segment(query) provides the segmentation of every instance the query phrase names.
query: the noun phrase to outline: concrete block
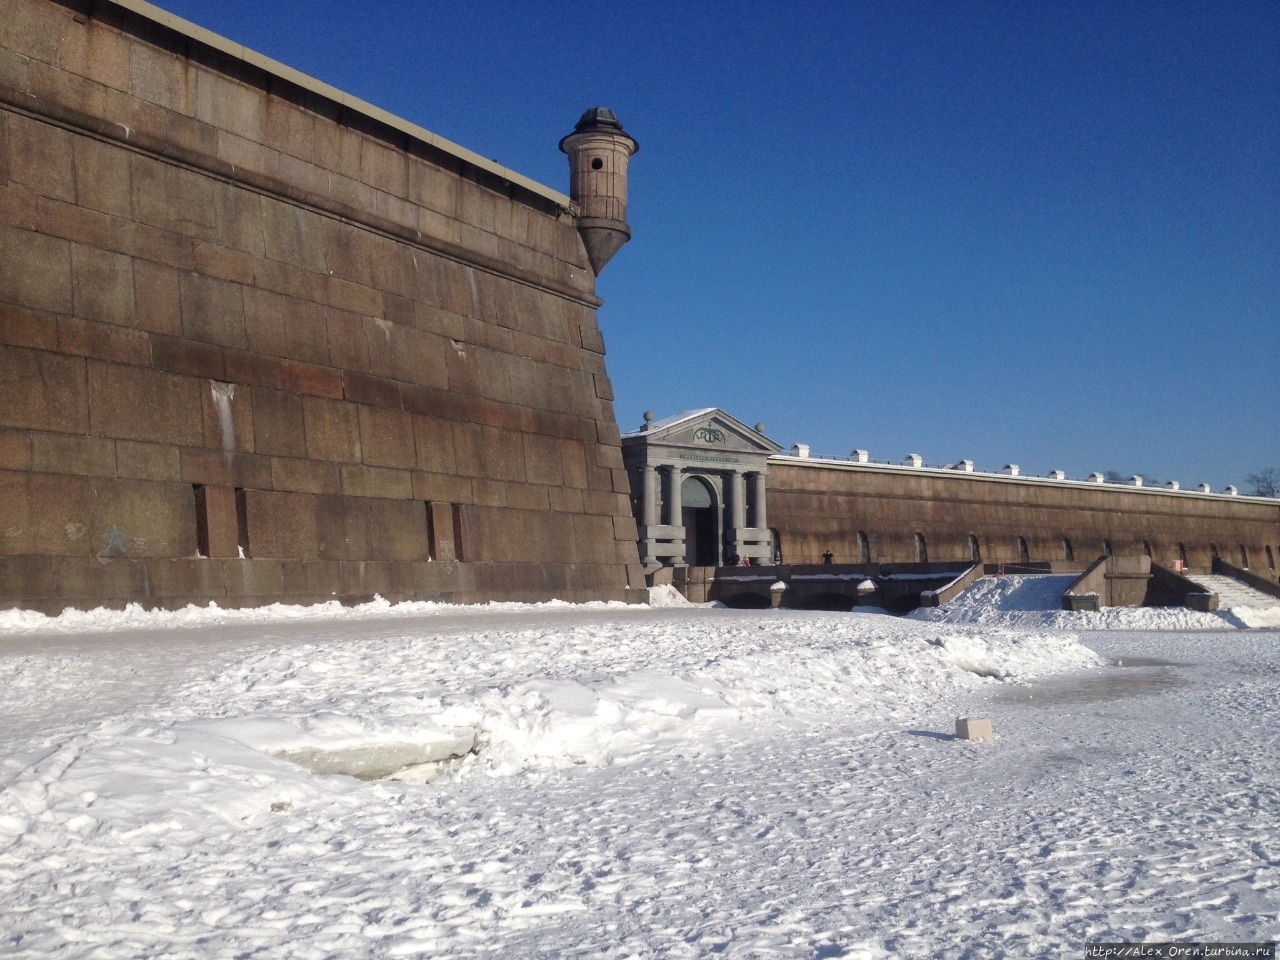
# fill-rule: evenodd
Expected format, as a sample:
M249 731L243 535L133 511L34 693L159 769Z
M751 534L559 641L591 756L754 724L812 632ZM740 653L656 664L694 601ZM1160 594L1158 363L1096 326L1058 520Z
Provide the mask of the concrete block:
M959 740L974 741L989 741L994 740L990 718L957 718L955 738Z

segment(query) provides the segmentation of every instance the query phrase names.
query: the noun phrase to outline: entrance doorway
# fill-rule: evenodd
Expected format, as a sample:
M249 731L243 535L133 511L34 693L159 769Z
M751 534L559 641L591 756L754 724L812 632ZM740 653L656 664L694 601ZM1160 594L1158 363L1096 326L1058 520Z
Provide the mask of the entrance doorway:
M692 566L719 566L720 554L716 520L715 492L706 481L698 477L687 477L681 485L682 522L684 527L686 548L685 563Z

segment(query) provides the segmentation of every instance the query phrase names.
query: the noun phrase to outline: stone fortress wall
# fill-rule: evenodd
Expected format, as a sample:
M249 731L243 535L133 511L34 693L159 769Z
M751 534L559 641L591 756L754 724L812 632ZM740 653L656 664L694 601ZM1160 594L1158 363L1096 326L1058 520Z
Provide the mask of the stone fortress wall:
M570 199L137 0L9 0L0 23L0 608L215 602L226 606L382 597L454 600L635 598L643 582L596 309L595 278Z
M1151 556L1154 562L1170 568L1182 560L1191 572L1210 572L1214 556L1276 583L1280 561L1280 500L1056 479L984 474L954 470L774 456L769 461L767 497L770 524L778 533L785 560L792 563L818 563L827 549L838 563L943 562L981 560L988 563L1050 562L1082 565L1103 556Z

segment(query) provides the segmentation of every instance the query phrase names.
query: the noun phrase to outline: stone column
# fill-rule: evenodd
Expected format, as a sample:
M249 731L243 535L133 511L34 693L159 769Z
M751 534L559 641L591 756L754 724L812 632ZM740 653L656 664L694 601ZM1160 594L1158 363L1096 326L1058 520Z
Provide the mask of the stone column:
M746 527L745 476L740 472L735 471L731 476L731 494L732 508L731 521L735 532L734 536L736 543L741 541L741 530Z
M758 528L767 528L766 499L766 474L762 471L751 474L751 484L753 508L753 527Z
M654 525L655 487L655 468L648 464L642 464L641 503L641 525L646 527Z
M670 466L668 470L668 480L669 484L667 502L668 516L667 523L672 526L683 526L682 511L682 495L681 491L682 475L682 469L677 466Z

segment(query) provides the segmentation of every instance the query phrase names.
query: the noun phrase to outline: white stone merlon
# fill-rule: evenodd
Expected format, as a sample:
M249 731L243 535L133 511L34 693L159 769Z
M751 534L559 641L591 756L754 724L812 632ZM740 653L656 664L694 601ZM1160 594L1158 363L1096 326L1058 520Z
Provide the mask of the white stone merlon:
M1228 496L1238 496L1238 490L1236 486L1232 485L1227 485L1224 489L1224 493Z
M1047 475L1049 479L1061 480L1065 480L1065 472L1061 470L1051 470Z
M1136 487L1142 487L1144 482L1142 477L1139 475L1132 475L1129 480L1129 485Z
M923 464L923 458L917 454L912 453L905 456L903 463L908 466L915 468L920 468Z
M974 472L974 464L972 460L966 460L959 460L954 466L953 469L964 472L970 473Z
M1199 492L1206 493L1212 492L1211 486L1207 483L1201 483L1196 488Z
M851 451L850 458L851 461L857 463L867 463L869 460L869 455L868 451L860 449L855 449Z
M1089 475L1086 482L1101 484L1105 482L1104 475L1095 471Z
M1007 464L1002 468L1001 473L1008 476L1020 476L1020 467L1016 464Z
M1171 480L1165 484L1167 489L1174 490L1180 490L1180 483L1175 480Z
M808 458L810 455L810 445L797 443L792 446L791 451L791 455L800 458Z

